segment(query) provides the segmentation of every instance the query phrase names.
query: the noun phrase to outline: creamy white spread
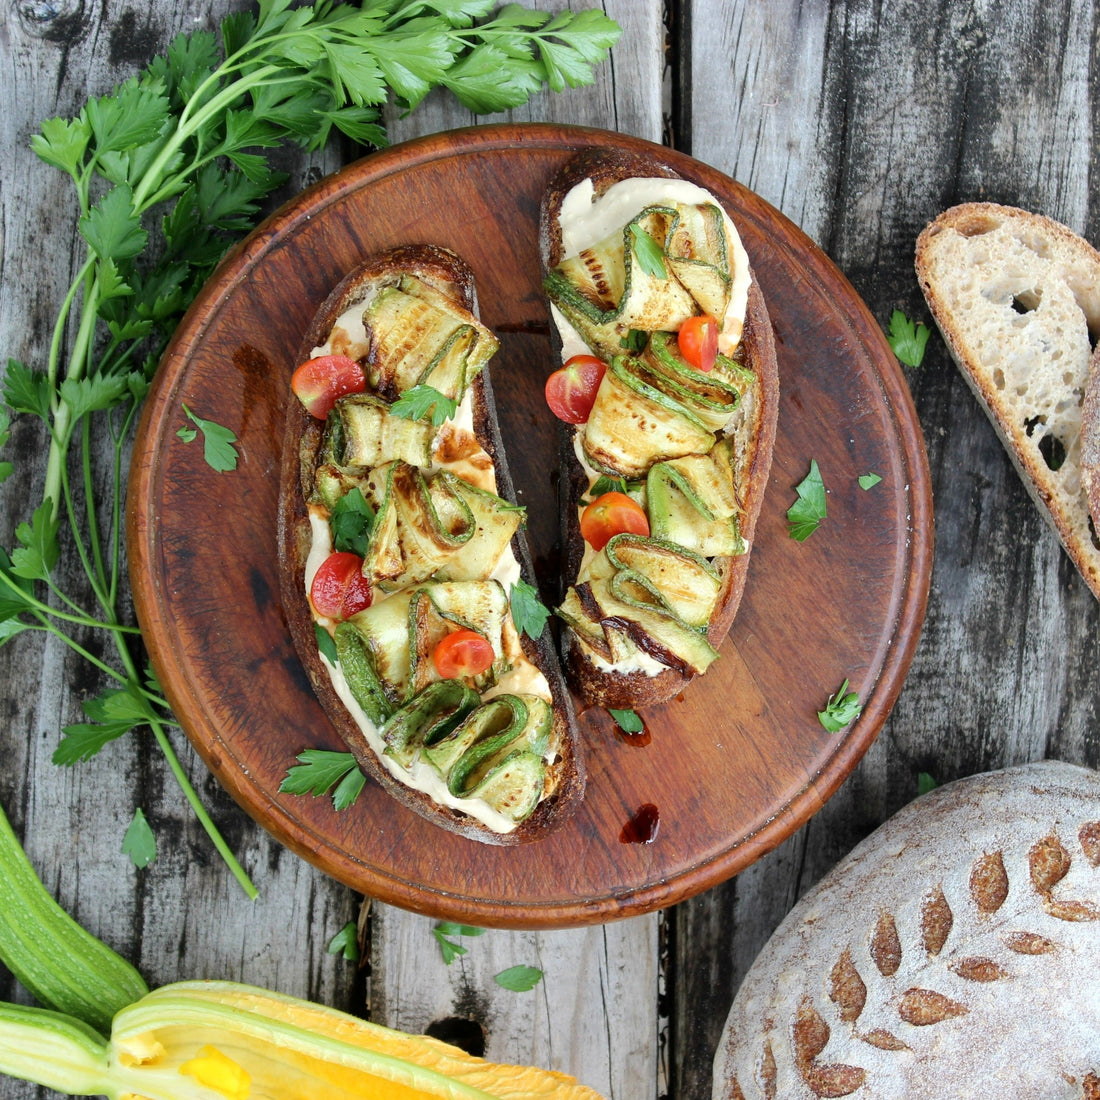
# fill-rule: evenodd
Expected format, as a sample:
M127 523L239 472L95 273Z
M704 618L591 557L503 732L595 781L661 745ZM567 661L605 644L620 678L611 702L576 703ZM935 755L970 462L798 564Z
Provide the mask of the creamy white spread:
M440 772L427 761L416 760L408 770L386 753L379 729L356 701L339 666L320 655L334 689L384 768L404 785L428 795L435 803L463 812L499 834L514 831L516 823L494 810L482 799L458 798L451 794ZM496 492L495 471L489 456L474 438L472 392L468 389L453 416L442 426L433 444L433 465L426 473L447 469L485 491ZM502 693L531 694L552 701L550 686L543 672L527 658L511 620L506 617L503 636L504 655L512 667L500 676L496 684L482 695L483 700ZM343 354L360 360L369 351L369 335L362 319L371 299L365 297L343 312L337 319L325 343L313 349L312 355ZM321 507L309 506L311 541L305 568L305 588L307 600L316 571L333 550L327 514ZM521 567L509 542L485 578L498 581L506 590L521 579ZM318 614L310 602L314 622L331 631L337 623ZM441 457L448 438L462 454L459 458Z
M719 331L719 351L728 357L736 351L743 331L751 277L748 257L735 226L722 206L709 191L686 180L655 177L626 179L614 184L597 198L591 178L583 180L572 188L563 199L559 218L564 260L571 258L626 226L641 210L649 206L673 203L688 205L712 204L721 211L725 229L731 275L731 295ZM608 661L577 637L576 641L596 667L605 672L624 673L641 672L654 677L667 670L667 666L642 650L617 662ZM553 303L550 312L560 337L562 363L575 355L590 354L591 350L580 335ZM574 433L574 454L586 474L590 488L601 475L586 462L583 447L584 425L579 425ZM577 580L583 582L594 555L592 549L586 542Z

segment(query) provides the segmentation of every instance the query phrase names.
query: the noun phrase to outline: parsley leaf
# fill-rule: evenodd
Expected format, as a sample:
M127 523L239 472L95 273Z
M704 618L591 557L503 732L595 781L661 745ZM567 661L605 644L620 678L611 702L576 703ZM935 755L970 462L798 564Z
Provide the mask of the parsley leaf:
M540 600L537 590L531 585L523 581L517 581L511 587L509 596L512 621L518 631L536 639L542 635L549 617L550 612Z
M652 277L666 279L668 275L664 260L664 252L660 245L635 221L630 227L633 240L633 250L644 272Z
M644 723L638 714L633 709L619 709L609 708L608 712L623 731L632 734L641 733L644 729Z
M333 665L338 664L338 659L336 647L333 637L324 627L316 623L314 625L315 635L319 650L324 657Z
M360 958L360 952L357 931L357 924L353 921L349 921L333 936L328 945L327 954L341 954L345 960L355 962Z
M517 965L500 972L494 976L494 981L504 989L514 992L525 992L534 988L543 979L543 972L539 969L526 965Z
M46 580L57 563L60 551L57 537L58 531L57 520L53 517L53 500L46 500L34 511L30 525L24 521L17 526L15 534L22 546L14 550L11 556L11 572L17 576L32 580Z
M829 732L838 732L856 720L863 711L857 693L848 691L850 681L846 678L838 691L828 699L825 709L818 712L818 718L822 726Z
M872 488L883 480L881 476L874 473L870 473L858 476L858 483L860 487L866 491Z
M324 795L335 788L333 795L334 808L338 810L346 809L355 801L365 781L351 752L313 749L306 749L296 757L300 763L289 768L279 787L279 792L299 795L310 794L316 797Z
M930 333L930 329L923 323L915 323L907 318L901 310L894 310L891 316L888 341L897 358L904 364L915 368L921 365Z
M627 495L629 491L626 479L622 477L615 477L601 474L591 486L586 502L590 502L602 495L609 492L620 492Z
M238 456L234 445L238 439L231 430L213 421L196 416L187 406L183 405L184 412L202 434L204 438L204 458L207 464L218 472L228 472L236 469ZM185 427L176 433L187 444L195 439L194 431Z
M121 851L129 856L134 866L140 869L144 868L156 859L157 849L155 837L142 810L138 806L124 836Z
M430 417L433 427L439 427L456 412L459 403L427 384L419 384L402 393L389 409L391 413L405 419L420 420Z
M47 420L50 413L50 392L49 379L46 372L34 370L16 360L9 358L4 383L4 400L13 412L34 415Z
M809 473L796 488L798 499L787 512L788 528L789 537L798 541L804 541L812 535L826 515L826 492L816 460L811 460Z
M485 929L474 926L463 925L452 922L443 921L436 924L432 929L432 933L440 948L443 959L446 965L450 965L457 957L468 953L468 949L463 945L449 938L453 936L468 937L476 937L484 934Z
M439 927L433 927L432 934L439 945L444 963L449 966L457 957L468 953L468 949L464 946L449 939Z
M645 330L631 329L620 340L620 346L626 350L634 354L639 354L644 351L648 343L649 335Z
M354 486L337 500L330 514L330 527L332 532L334 549L340 552L351 552L363 558L366 554L368 539L373 524L375 513L358 486Z
M118 689L108 689L81 704L83 712L92 721L64 726L63 735L51 757L54 764L69 765L93 757L107 744L138 726L147 724L153 716L148 703L134 684Z

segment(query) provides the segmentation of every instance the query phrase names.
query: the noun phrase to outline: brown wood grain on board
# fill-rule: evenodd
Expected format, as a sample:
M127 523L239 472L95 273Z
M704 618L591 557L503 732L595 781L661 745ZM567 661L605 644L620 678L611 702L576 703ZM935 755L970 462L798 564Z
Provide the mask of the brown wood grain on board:
M141 421L132 474L129 540L136 604L164 690L201 755L243 807L288 846L356 889L409 909L484 925L554 927L625 917L671 904L725 880L784 838L816 810L873 741L900 689L921 625L930 573L931 509L923 444L897 363L859 298L836 268L776 210L711 168L644 142L598 131L548 125L506 125L440 134L378 153L318 185L275 216L224 264L178 332ZM774 465L740 613L717 665L676 700L645 712L649 743L641 748L623 741L603 713L586 713L588 795L572 822L539 843L498 850L439 831L369 784L354 807L338 815L327 800L278 794L279 783L303 747L340 747L298 666L277 593L275 527L282 414L293 351L316 306L345 271L369 253L398 243L428 241L452 247L477 275L483 318L503 339L492 366L513 473L527 505L544 499L556 449L542 418L542 381L551 366L537 256L537 204L548 179L575 151L609 142L648 152L719 195L737 222L769 305L777 341L782 395ZM176 437L185 405L236 430L242 459L235 473L217 474ZM785 513L814 458L829 490L828 519L805 544L787 538ZM865 702L862 718L839 735L823 730L815 715L846 677ZM655 806L661 822L650 843L624 843L624 827L645 804ZM532 523L533 548L544 569L553 559L553 531L541 516ZM883 482L866 492L856 478L871 471Z

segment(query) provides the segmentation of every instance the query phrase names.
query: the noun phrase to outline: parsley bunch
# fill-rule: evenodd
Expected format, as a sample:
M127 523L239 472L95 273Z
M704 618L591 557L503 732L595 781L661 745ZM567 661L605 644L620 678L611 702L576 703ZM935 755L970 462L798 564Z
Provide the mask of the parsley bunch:
M267 152L289 142L316 151L337 131L366 146L386 143L380 110L389 99L410 111L435 87L445 87L475 113L518 107L537 91L591 83L593 69L618 37L618 27L598 10L551 15L510 3L490 18L495 0L366 0L359 6L323 0L295 8L290 0L261 0L257 11L234 14L222 22L220 38L206 31L176 38L167 52L107 96L91 98L75 118L47 120L32 141L34 153L72 178L84 259L58 310L46 363L42 369L9 359L0 411L0 447L8 438L13 413L42 420L51 441L40 505L16 530L17 547L0 553L0 644L23 632L45 632L64 641L96 668L111 685L83 707L89 721L67 727L53 759L64 765L88 758L132 728L150 728L203 826L249 896L257 893L202 807L167 738L172 716L158 684L137 655L138 630L125 621L122 607L121 520L126 442L161 353L176 324L229 244L252 227L267 196L286 179L269 165ZM202 432L207 459L226 474L235 466L232 434L188 410L187 438ZM92 607L61 589L57 576L63 529L87 579ZM156 844L139 809L127 833L126 848L139 866L151 860ZM105 438L112 455L107 500L95 499L95 454ZM104 657L90 638L103 631L113 643L113 656ZM14 473L10 463L0 463L0 481Z

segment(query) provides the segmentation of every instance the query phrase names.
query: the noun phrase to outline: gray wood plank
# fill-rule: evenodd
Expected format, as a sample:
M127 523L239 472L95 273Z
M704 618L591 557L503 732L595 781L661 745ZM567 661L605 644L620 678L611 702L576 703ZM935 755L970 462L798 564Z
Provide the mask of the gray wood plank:
M952 203L979 198L1023 206L1051 215L1096 240L1100 231L1100 201L1089 185L1100 137L1096 120L1097 79L1089 57L1096 34L1096 6L1069 3L989 5L768 4L765 20L760 5L699 0L691 5L691 80L684 83L692 152L753 188L797 223L840 264L884 327L894 308L929 319L911 267L915 236L927 221ZM846 784L805 828L732 882L677 909L673 921L672 1094L681 1100L710 1096L710 1062L733 993L759 949L795 901L862 837L915 796L918 771L941 780L1047 756L1098 766L1097 605L1031 504L991 428L934 335L923 366L906 373L927 440L937 518L934 571L927 619L906 687L885 729Z
M250 821L213 782L178 730L173 739L185 767L226 838L262 891L251 903L228 874L180 794L151 738L130 734L107 746L95 759L65 769L50 762L64 724L81 721L80 703L105 686L88 666L56 644L26 633L0 648L0 681L5 685L2 742L6 763L0 781L0 798L49 889L82 923L136 963L153 986L184 978L230 978L346 1006L359 982L353 966L327 953L328 941L357 911L354 895L284 850ZM165 48L176 33L208 26L237 3L131 4L125 12L73 3L16 5L6 12L0 39L0 153L4 167L0 183L0 339L4 354L36 367L44 366L52 319L71 276L77 211L67 178L34 158L28 144L42 119L76 112L89 93L102 94ZM46 467L43 433L24 419L17 420L5 457L14 459L17 473L0 487L0 542L10 548L16 524L28 519ZM121 849L124 832L137 805L142 807L157 834L160 856L147 870L137 872ZM327 164L292 156L290 193ZM81 592L79 566L67 555L59 568L64 583ZM0 998L27 1001L27 996L4 970L0 975ZM38 1095L38 1090L5 1079L0 1092L9 1100ZM101 464L95 473L99 493L107 484L108 472Z

